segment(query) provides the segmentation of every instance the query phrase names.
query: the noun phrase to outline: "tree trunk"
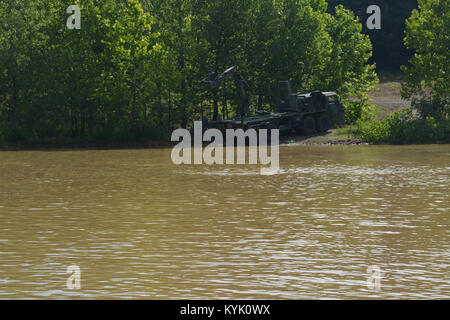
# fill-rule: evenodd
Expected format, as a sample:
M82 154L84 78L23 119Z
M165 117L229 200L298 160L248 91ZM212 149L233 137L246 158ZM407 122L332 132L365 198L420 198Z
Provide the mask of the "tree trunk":
M169 88L168 93L168 132L170 136L171 134L172 129L171 116L171 111L172 107L171 102L171 92Z
M181 101L182 105L182 125L181 123L182 128L186 128L187 124L187 120L186 103L186 84L184 79L183 78L181 85L182 93L182 97Z
M13 121L14 135L16 135L17 126L18 110L18 94L17 81L16 77L13 77L13 93L12 97L13 117Z
M223 119L227 118L228 120L228 108L227 101L226 92L224 89L223 98L223 108L222 113L223 111Z
M213 121L217 120L218 118L218 101L217 94L218 96L217 89L214 89L213 106Z
M86 120L86 113L85 111L81 111L81 125L80 134L83 138L85 134Z
M163 124L163 113L162 94L162 89L161 84L159 81L157 84L157 99L158 103L157 108L157 112L160 125L161 124Z
M133 78L132 89L133 93L133 97L131 115L131 121L133 126L134 126L136 118L136 104L137 96L136 77L136 68L134 71Z
M88 128L89 132L92 132L94 128L94 119L93 110L94 104L90 105L91 102L89 102L88 107L88 121L87 119Z
M184 45L185 46L183 34L183 18L184 18L182 10L181 11L182 6L180 4L178 7L178 17L177 15L178 28L179 54L178 59L179 67L182 75L186 64L184 53L185 51ZM181 124L182 128L186 128L187 124L187 120L186 91L186 82L183 76L181 83L181 96L182 118Z
M75 138L77 133L77 124L76 117L73 115L72 114L71 121L71 130L72 138Z
M262 95L258 95L258 109L261 110L262 110L263 104L263 97Z

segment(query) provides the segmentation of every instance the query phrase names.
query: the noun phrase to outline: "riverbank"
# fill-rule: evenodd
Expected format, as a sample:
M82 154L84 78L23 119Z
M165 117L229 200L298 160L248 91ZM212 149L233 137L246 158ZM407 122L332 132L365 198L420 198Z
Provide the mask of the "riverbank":
M161 148L170 148L177 144L177 142L159 140L157 141L138 142L118 143L84 143L80 142L62 143L25 144L21 144L10 146L0 146L0 151L28 151L39 150L44 151L81 149L85 150L130 149ZM367 143L352 135L350 130L346 128L332 129L327 132L308 136L292 134L288 135L282 135L280 138L280 145L324 145L367 145Z
M152 140L154 141L136 142L112 143L95 143L73 142L63 143L65 142L51 143L29 144L20 143L16 145L0 145L0 151L36 151L81 150L102 150L125 149L146 149L169 148L175 146L177 142L166 141L162 140ZM320 133L307 136L295 134L283 135L280 136L280 145L318 146L350 146L371 145L356 135L356 126L347 126L342 128L332 129L325 133ZM450 144L450 139L444 140L437 142L439 144Z
M368 145L368 144L350 133L344 128L340 129L331 129L326 133L322 133L309 136L292 135L286 136L280 138L280 145L303 145L310 146L317 145L315 146L324 145L322 146L331 145Z
M86 150L101 150L124 149L135 149L158 148L167 148L172 147L176 144L170 141L158 140L153 141L137 142L98 143L84 142L65 142L43 143L36 143L32 144L20 143L16 145L0 145L0 151L46 151L69 150L79 149Z
M85 150L98 149L131 149L154 148L168 148L173 147L177 143L166 140L148 140L150 141L128 142L95 142L67 141L36 143L20 143L16 145L0 145L0 151L39 150L50 150L81 149ZM309 136L296 135L292 134L288 135L282 135L280 138L280 145L304 145L308 146L319 145L367 145L371 143L361 138L356 127L351 125L342 128L332 129L326 133L322 133ZM411 101L403 99L400 94L401 84L401 79L393 79L389 78L379 83L374 90L367 92L374 106L374 116L376 120L381 120L386 118L391 114L397 111L406 109L411 107ZM450 143L450 138L447 137L436 143L446 144ZM418 141L419 145L424 143Z
M46 151L69 150L79 149L84 150L101 150L124 149L142 149L165 148L170 148L176 145L176 142L166 141L158 141L139 142L125 143L109 143L105 144L97 143L61 143L27 144L19 144L15 146L0 146L0 151ZM363 145L368 145L364 142L362 140L347 134L340 133L338 129L333 129L326 133L317 134L309 136L295 135L280 136L280 145Z

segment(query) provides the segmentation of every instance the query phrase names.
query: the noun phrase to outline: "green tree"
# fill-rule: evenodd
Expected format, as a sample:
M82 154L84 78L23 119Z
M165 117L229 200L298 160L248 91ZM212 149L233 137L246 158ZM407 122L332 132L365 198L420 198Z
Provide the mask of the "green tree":
M328 16L327 23L327 31L331 38L331 50L329 53L329 59L318 81L322 82L322 89L332 88L338 92L343 100L353 96L364 100L368 91L372 89L377 81L377 77L374 64L369 64L369 59L372 54L372 46L369 37L362 33L362 26L357 17L350 11L340 6L336 6L335 16Z
M402 89L402 93L405 98L409 98L415 95L429 96L432 101L432 107L427 113L434 115L442 116L449 113L450 95L450 55L449 51L450 43L450 0L419 0L419 9L413 11L411 17L407 20L405 44L408 48L415 50L415 55L410 61L411 67L402 67L406 74L406 80Z
M137 0L128 0L114 8L114 20L104 19L102 21L108 31L103 42L105 47L102 57L109 60L109 67L101 75L108 92L113 92L116 98L127 104L125 112L128 116L129 123L134 126L138 118L143 118L146 111L143 107L149 93L156 90L155 81L157 74L161 73L164 66L164 50L158 40L158 34L152 31L153 18L150 14L145 12Z
M161 34L160 38L167 48L168 54L168 60L171 65L170 77L163 83L161 82L157 83L157 103L161 119L163 112L163 96L166 96L166 101L169 127L171 127L173 121L179 120L182 127L186 127L195 104L199 102L199 95L197 83L200 76L198 68L202 64L198 61L205 61L201 54L205 55L205 42L195 34L198 30L193 27L193 22L195 14L195 1L189 0L170 0L166 1L150 0L146 2L146 8L155 15L155 29ZM172 109L172 103L179 107Z
M46 37L41 31L45 24L45 15L43 3L39 3L29 0L12 0L0 2L0 96L1 100L0 105L0 116L6 123L6 133L10 139L15 140L23 135L25 130L23 118L26 114L29 106L28 96L33 90L33 82L30 76L34 73L34 69L39 66L34 58L41 48L45 45Z
M326 0L167 0L85 0L77 2L81 9L81 30L69 30L66 25L68 6L74 4L73 0L12 1L0 1L0 126L0 135L9 140L38 141L70 140L95 141L149 138L169 133L174 125L186 127L196 114L217 116L219 112L229 116L236 114L239 102L233 85L224 85L213 91L200 81L212 71L219 72L230 66L236 66L250 86L251 105L258 109L275 107L277 80L290 80L294 89L301 91L319 90L335 90L343 97L355 96L363 97L373 81L373 67L367 61L370 54L370 41L361 34L361 26L351 13L341 8L333 15L328 14ZM212 109L206 106L212 101Z

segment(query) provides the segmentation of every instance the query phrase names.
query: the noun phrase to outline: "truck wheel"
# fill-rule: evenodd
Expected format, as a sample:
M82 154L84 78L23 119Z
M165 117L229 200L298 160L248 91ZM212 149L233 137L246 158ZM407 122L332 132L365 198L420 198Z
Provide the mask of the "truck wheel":
M302 130L303 134L308 135L310 135L314 133L315 132L316 126L314 118L310 116L308 116L303 119L302 128Z
M330 117L326 114L321 114L318 118L317 123L318 131L321 132L326 132L330 129L331 125Z

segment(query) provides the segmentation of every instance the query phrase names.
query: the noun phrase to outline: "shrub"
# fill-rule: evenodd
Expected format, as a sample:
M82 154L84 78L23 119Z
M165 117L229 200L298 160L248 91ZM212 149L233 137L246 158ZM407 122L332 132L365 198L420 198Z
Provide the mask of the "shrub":
M369 102L365 100L355 101L349 100L344 103L346 108L345 111L346 124L355 124L358 120L364 121L368 121L374 119L374 109L373 105L369 104Z
M448 140L449 136L449 124L447 119L437 119L431 116L422 119L415 114L411 108L407 108L393 113L386 118L376 122L359 121L357 122L359 136L365 141L376 144L383 143L403 144L422 143L434 143Z
M422 119L426 119L427 117L431 116L438 119L443 119L449 116L449 103L436 97L435 98L425 99L427 98L413 99L412 103L412 107L417 111Z

